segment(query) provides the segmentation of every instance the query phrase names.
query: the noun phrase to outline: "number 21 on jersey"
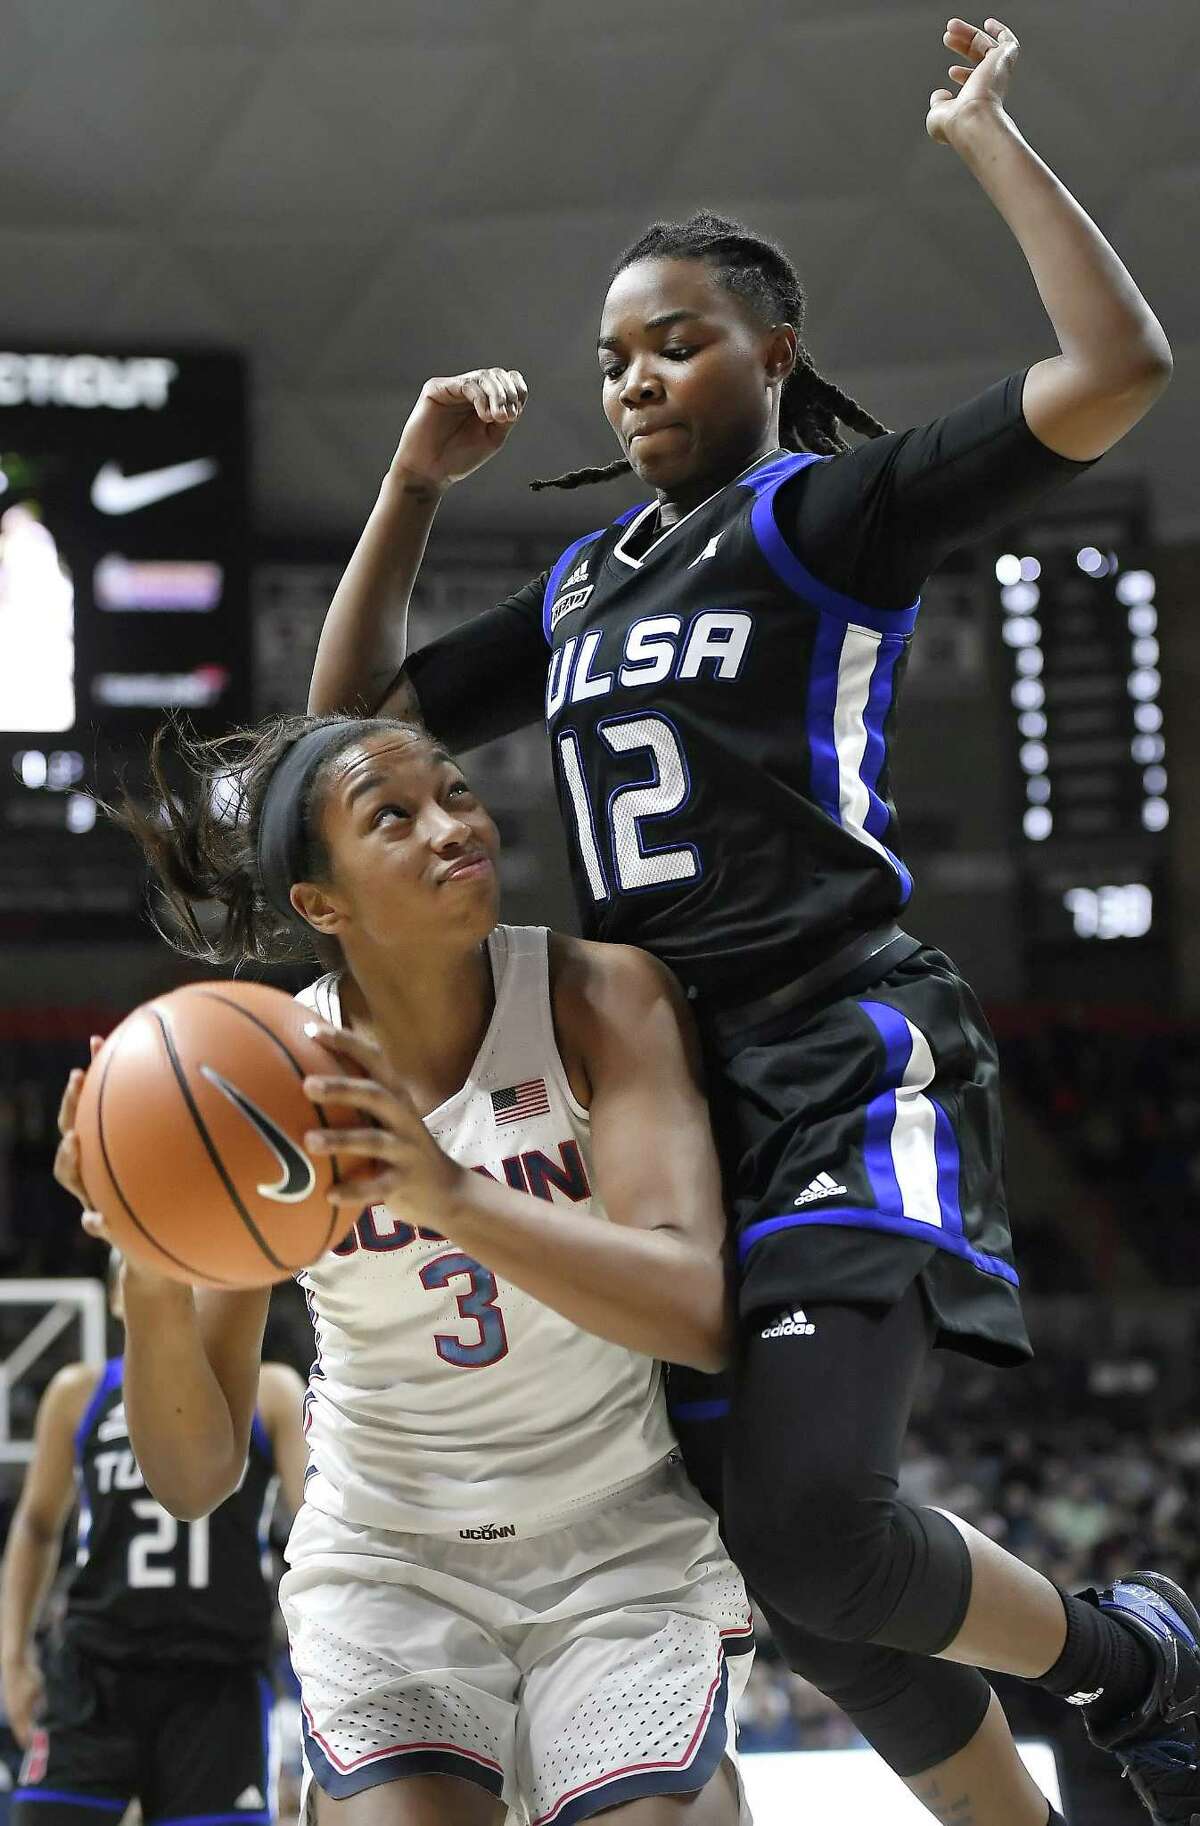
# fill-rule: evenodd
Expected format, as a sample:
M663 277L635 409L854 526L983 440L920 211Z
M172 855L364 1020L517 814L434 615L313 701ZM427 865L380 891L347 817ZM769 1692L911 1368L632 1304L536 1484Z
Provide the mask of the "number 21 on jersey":
M690 800L692 785L685 755L672 722L658 713L614 717L597 723L596 732L614 755L645 751L647 771L644 778L618 788L610 796L599 825L588 797L578 736L573 730L562 730L557 739L558 758L572 809L576 841L594 900L607 901L615 890L626 894L698 878L702 871L699 853L693 844L654 847L647 842L646 829L654 820L680 811Z

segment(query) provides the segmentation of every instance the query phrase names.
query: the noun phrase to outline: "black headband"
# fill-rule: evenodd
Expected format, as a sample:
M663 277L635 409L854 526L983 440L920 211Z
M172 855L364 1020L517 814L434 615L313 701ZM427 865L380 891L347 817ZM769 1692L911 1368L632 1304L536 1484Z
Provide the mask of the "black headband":
M257 839L257 864L263 894L271 906L286 918L299 918L289 900L292 883L303 878L306 848L305 805L313 775L330 754L348 745L350 725L342 721L320 725L294 742L274 769L262 802Z

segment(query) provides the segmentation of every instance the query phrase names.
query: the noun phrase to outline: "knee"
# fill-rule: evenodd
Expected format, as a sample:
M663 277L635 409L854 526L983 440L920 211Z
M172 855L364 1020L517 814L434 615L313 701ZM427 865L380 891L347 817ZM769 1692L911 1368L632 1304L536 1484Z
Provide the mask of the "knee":
M833 1475L797 1484L776 1500L740 1501L732 1490L727 1493L725 1532L730 1552L752 1591L799 1626L829 1640L848 1642L868 1640L874 1627L872 1595L885 1575L889 1562L894 1504L885 1497L864 1492L852 1479Z

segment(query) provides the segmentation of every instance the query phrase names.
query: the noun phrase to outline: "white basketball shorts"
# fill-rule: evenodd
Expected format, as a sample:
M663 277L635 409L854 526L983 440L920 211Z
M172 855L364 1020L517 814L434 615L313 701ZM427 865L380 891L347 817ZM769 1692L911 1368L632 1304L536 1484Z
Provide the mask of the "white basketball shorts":
M733 1704L744 1686L753 1654L749 1607L742 1580L722 1548L714 1518L673 1457L599 1508L529 1539L480 1541L399 1533L349 1524L304 1506L293 1528L280 1595L301 1692L306 1771L304 1816L315 1821L313 1781L335 1799L420 1772L470 1779L503 1799L515 1818L535 1826L568 1826L644 1794L696 1792L734 1750Z

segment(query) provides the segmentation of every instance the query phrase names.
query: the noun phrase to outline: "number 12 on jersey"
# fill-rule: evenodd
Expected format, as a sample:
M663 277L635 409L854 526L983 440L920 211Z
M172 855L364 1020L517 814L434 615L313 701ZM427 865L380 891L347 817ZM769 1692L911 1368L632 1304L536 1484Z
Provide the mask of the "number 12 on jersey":
M645 827L655 819L680 811L690 800L692 783L686 759L673 724L658 713L606 719L598 723L596 733L614 754L625 755L641 749L647 753L648 769L645 778L617 788L609 797L598 828L588 796L578 736L573 730L562 730L557 739L559 761L572 808L577 845L594 900L609 900L614 890L629 893L694 879L702 873L699 852L693 844L652 848L645 841ZM611 858L611 878L600 849L603 840Z

